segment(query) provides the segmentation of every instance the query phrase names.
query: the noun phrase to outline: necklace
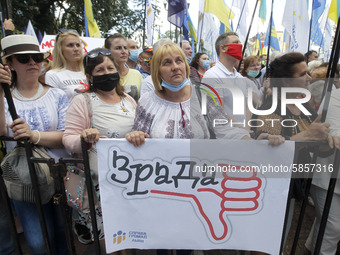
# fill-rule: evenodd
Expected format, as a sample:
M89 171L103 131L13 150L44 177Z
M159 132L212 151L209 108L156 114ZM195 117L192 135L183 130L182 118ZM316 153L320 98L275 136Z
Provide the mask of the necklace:
M18 100L23 101L33 101L39 98L43 95L44 91L44 89L42 85L42 84L39 83L39 85L38 89L36 93L33 97L29 98L27 98L21 95L15 86L13 90L12 91L13 94Z
M125 114L126 114L130 111L125 107L124 101L123 103L123 98L121 98L120 107Z

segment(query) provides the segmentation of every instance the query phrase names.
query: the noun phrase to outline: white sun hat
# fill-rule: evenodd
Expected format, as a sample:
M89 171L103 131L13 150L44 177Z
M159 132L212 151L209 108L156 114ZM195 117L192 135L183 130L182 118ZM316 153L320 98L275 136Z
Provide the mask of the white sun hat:
M24 35L20 34L22 35L11 35L6 37L1 40L1 45L2 51L1 55L3 64L6 64L6 59L10 56L17 54L40 54L40 53L44 54L44 58L46 58L50 56L50 52L41 52L40 50L38 41L36 37L28 35Z

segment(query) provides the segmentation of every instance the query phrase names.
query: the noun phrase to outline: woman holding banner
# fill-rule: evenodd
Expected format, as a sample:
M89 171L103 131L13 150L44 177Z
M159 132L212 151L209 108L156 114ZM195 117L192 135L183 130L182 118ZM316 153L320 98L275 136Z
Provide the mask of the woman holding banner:
M229 127L228 122L217 124L213 127L212 120L219 119L229 120L228 116L224 113L222 106L216 106L211 98L207 96L207 122L201 111L201 93L198 87L191 86L189 79L189 66L182 50L175 44L167 44L161 46L155 53L152 60L151 73L155 90L147 93L141 97L138 105L133 129L137 131L128 134L126 138L136 146L142 145L145 140L144 134L138 131L142 131L154 138L208 139L214 137L228 139L251 139L249 133L245 129L236 127ZM281 136L270 136L263 134L260 139L269 139L269 143L273 145L279 144L283 141Z
M0 94L0 136L6 135L11 136L15 139L28 138L32 144L39 146L43 146L49 153L56 160L67 155L62 148L62 136L64 128L66 111L69 101L65 94L62 90L41 84L38 79L40 75L43 60L51 54L40 52L39 47L39 43L35 37L27 35L12 35L1 39L1 45L4 52L2 60L6 67L0 66L0 83L12 84L12 94L14 103L20 118L13 120L9 112L7 101L4 98L4 92L1 85ZM46 254L44 242L44 237L41 230L38 213L35 203L11 199L24 231L25 237L32 254ZM54 205L52 199L43 206L52 254L68 254L62 219L59 206ZM13 142L6 142L8 153L14 146Z
M251 139L247 130L236 127L231 127L226 123L214 126L210 123L217 119L225 119L229 120L223 109L220 105L215 106L213 100L208 97L207 110L207 119L204 118L201 111L202 96L199 87L192 86L189 80L189 66L182 50L175 44L164 44L154 54L151 66L151 73L155 89L156 90L143 94L139 101L137 108L135 122L133 127L134 131L126 135L127 140L135 146L140 146L145 142L145 138L149 136L153 138L188 139L206 139L213 138L232 139L236 140L241 139ZM269 144L274 145L278 145L285 140L280 136L271 136L264 134L260 139L269 139ZM192 251L184 250L179 250L176 254L190 254ZM164 254L163 250L159 250L157 254Z
M81 138L84 138L87 143L96 143L100 137L117 138L121 138L132 129L135 113L136 103L133 98L124 92L124 88L120 82L120 78L112 56L110 50L102 48L98 48L89 52L84 59L85 72L90 88L83 93L74 97L68 109L66 117L65 130L63 137L63 143L68 151L74 154L81 157ZM97 192L99 188L95 145L93 144L90 153L90 166L94 173L93 179ZM89 229L93 228L92 227L90 215L78 211L80 217L77 223ZM100 206L96 209L98 226L100 231L99 237L103 239L104 235L102 224L101 211ZM79 240L82 242L91 242L92 237L88 240Z
M83 60L83 50L81 40L76 30L59 29L59 32L55 40L55 44L53 50L53 60L52 69L46 73L45 78L45 83L53 87L56 87L64 90L70 100L77 94L77 91L84 91L86 84L86 78L84 73Z

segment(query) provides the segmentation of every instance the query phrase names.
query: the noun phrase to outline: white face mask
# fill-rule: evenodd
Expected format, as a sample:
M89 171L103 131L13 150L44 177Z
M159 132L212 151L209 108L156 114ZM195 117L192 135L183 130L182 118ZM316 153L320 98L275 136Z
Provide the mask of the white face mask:
M254 78L258 76L260 71L249 70L249 72L247 74L248 76Z
M130 54L129 59L133 61L133 62L137 62L138 60L138 51L139 53L138 49L134 50L130 50Z
M202 63L202 67L207 70L210 68L210 64L209 60L203 60Z
M186 77L183 82L181 84L177 85L173 85L168 83L163 80L161 86L162 86L174 92L181 90L184 86L189 85L190 85L190 82Z

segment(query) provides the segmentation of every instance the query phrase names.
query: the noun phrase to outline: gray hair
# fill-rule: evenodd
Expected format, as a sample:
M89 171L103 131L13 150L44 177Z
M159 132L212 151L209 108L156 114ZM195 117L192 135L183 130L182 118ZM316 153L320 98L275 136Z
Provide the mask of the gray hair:
M225 44L229 43L228 42L228 37L233 35L238 37L238 34L234 32L226 32L228 33L224 33L220 35L217 39L215 43L215 47L217 55L219 56L220 54L220 45Z
M173 43L174 42L170 39L168 38L163 38L159 40L153 44L153 52L154 54L156 50L161 46L167 44Z

